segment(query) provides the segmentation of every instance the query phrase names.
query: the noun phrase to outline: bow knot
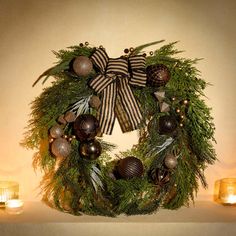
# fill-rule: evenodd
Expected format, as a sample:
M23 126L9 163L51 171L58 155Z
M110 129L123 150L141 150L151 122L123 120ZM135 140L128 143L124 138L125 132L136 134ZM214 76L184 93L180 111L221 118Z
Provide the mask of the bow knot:
M145 58L140 55L132 56L128 58L121 57L119 58L109 58L106 52L102 49L97 49L91 58L91 59L99 71L98 75L90 82L90 86L98 93L101 93L102 97L102 102L98 116L102 133L111 134L114 124L116 116L124 133L138 128L138 126L141 121L142 117L139 106L129 85L139 86L143 87L146 83L145 64Z

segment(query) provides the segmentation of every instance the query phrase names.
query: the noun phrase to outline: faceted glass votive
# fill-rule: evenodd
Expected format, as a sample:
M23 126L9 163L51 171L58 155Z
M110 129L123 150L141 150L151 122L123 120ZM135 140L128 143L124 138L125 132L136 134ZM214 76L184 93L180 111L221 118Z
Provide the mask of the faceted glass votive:
M220 203L224 205L236 205L236 178L225 178L220 180L219 188L219 192L218 197Z
M11 199L18 199L19 195L19 184L17 182L9 181L0 181L0 207L5 207L6 200L7 201Z
M6 201L5 206L5 210L8 214L12 214L16 215L17 214L21 214L23 211L23 206L24 204L22 200L16 199L13 199Z

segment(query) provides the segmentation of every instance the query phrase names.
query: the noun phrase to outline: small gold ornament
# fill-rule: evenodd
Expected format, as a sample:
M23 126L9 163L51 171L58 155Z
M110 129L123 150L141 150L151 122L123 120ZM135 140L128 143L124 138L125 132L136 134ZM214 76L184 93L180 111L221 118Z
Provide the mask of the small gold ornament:
M187 105L188 104L188 100L185 99L183 102L184 105Z

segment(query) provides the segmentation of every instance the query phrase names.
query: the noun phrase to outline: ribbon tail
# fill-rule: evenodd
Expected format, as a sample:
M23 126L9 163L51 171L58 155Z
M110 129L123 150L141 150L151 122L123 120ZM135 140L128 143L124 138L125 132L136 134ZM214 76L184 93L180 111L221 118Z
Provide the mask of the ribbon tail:
M120 103L118 103L123 108L116 108L117 117L119 122L121 126L122 132L123 130L126 132L134 130L138 128L142 118L141 112L138 104L128 83L128 78L120 78L118 84L119 87L117 93L118 94ZM124 119L127 123L123 126L123 121Z
M132 125L128 116L126 112L124 111L122 102L121 101L121 97L118 95L116 99L115 113L120 126L123 133L132 131L133 129Z
M115 120L115 111L116 93L116 83L112 83L104 89L102 93L102 104L99 111L99 117L98 117L100 128L102 133L109 134L111 134L114 126Z

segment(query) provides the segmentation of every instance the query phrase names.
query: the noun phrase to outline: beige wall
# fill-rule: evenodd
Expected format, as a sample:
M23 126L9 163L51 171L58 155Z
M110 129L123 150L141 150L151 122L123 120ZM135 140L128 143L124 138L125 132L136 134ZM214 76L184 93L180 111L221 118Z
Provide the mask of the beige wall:
M236 110L235 106L236 96L235 90L236 86L235 69L236 54L235 45L235 36L236 30L235 25L236 5L234 0L207 0L178 0L135 0L127 1L103 0L99 1L91 0L5 0L0 0L0 106L0 179L12 179L20 182L22 198L26 200L39 200L38 192L36 188L40 180L40 172L36 175L31 166L32 151L24 150L19 144L30 113L29 103L41 92L43 87L39 85L34 88L30 87L39 74L52 65L55 59L50 50L60 49L86 41L94 45L104 45L111 56L116 57L121 55L124 48L162 39L168 42L179 40L178 48L187 51L182 55L190 58L199 57L205 58L198 66L204 78L214 85L205 91L209 98L208 103L213 109L216 127L216 138L218 142L216 148L219 160L214 166L208 168L206 174L209 185L209 190L199 190L198 200L210 198L213 192L214 180L229 176L236 176L235 146L236 128L235 122L236 118ZM117 126L115 132L110 140L119 144L122 151L136 141L136 133L123 135Z

